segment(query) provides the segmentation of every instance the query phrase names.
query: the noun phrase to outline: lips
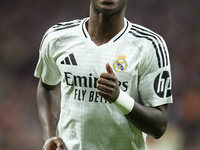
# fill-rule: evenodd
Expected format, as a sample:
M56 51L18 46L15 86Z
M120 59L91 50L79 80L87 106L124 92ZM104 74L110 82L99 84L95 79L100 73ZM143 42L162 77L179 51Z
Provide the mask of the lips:
M113 4L113 1L115 0L103 0L103 4Z

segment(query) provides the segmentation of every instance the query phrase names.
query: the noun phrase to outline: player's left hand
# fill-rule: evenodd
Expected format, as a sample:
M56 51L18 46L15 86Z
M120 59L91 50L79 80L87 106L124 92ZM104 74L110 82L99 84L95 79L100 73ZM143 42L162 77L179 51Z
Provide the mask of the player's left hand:
M113 70L109 64L110 63L106 63L106 67L107 73L103 73L101 74L99 80L98 78L98 83L97 87L99 94L100 95L107 101L111 102L115 102L119 95L119 91L118 80L113 71Z

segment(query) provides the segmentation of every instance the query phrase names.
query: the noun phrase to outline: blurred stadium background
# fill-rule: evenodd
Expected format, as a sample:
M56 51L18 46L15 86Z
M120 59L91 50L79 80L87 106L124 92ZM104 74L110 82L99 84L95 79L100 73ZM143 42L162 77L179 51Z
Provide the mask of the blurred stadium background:
M38 118L36 100L36 91L38 79L34 78L33 74L38 58L38 49L44 32L51 26L59 22L67 21L80 18L87 17L89 8L89 0L11 0L0 0L0 149L13 150L39 150L42 146L42 133ZM171 107L170 112L169 125L166 133L160 140L154 140L150 137L147 138L149 150L200 150L200 69L200 3L196 0L175 0L171 1L149 0L144 1L138 0L131 0L128 5L126 18L135 23L140 24L149 28L163 36L168 46L171 59L173 82L173 89L174 103Z

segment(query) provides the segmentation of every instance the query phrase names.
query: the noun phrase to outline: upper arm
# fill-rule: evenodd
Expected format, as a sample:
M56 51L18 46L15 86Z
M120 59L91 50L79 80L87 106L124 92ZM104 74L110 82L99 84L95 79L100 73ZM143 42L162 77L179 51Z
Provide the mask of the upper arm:
M55 100L60 100L61 98L61 83L59 83L55 85L49 85L45 83L40 79L38 85L37 96L38 94L38 100L48 100L46 101L53 99L51 100L57 99Z
M61 97L61 93L60 89L61 87L61 83L55 84L57 85L49 85L45 83L40 79L38 84L37 95L37 100L39 111L40 112L42 113L45 110L49 109L52 114L58 119L59 118L60 110Z
M150 42L148 43L149 45L143 49L141 61L139 71L139 84L138 86L140 95L144 105L154 107L160 106L165 104L172 103L172 96L171 89L172 83L171 70L170 61L169 57L168 50L163 39L161 39L154 43ZM160 46L155 46L158 45Z
M62 77L58 64L56 62L57 58L55 55L56 50L56 46L54 46L54 40L56 40L51 37L53 36L45 35L41 43L39 54L39 58L34 74L35 77L39 78L45 83L49 85L55 85L59 83L61 81Z
M159 110L163 116L163 124L167 125L168 121L169 109L169 104L165 104L160 106L154 107Z
M44 88L44 89L49 91L50 90L57 90L55 89L59 88L60 84L61 83L59 83L55 85L51 85L44 83L40 78L38 85L40 88Z

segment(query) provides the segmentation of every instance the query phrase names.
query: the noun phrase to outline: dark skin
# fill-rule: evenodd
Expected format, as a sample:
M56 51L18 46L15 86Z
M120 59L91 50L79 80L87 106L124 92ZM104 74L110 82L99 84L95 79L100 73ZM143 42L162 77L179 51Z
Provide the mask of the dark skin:
M126 7L128 0L91 0L90 11L90 18L87 24L87 29L92 41L98 46L102 45L106 43L118 33L124 26L124 19ZM57 147L59 150L63 150L64 146L63 142L61 138L56 136L56 127L59 119L60 111L60 84L52 86L44 83L40 79L38 86L37 98L38 106L39 117L43 128L43 139L45 144L42 150L56 150ZM139 102L135 102L134 107L130 113L125 116L135 127L157 139L161 137L164 133L166 129L168 121L169 104L156 107L148 107L138 103ZM106 100L110 102L114 102L118 97L119 93L118 80L109 64L105 65L107 72L101 74L99 79L97 88L101 96Z
M124 26L124 17L126 8L127 0L111 0L108 2L104 2L104 0L91 0L90 11L90 18L87 24L88 33L90 34L91 39L95 44L99 46L104 44L108 42L112 38L119 32L121 31Z
M137 102L135 102L134 107L130 113L124 116L133 124L133 125L142 131L150 135L156 139L160 138L164 133L166 129L168 121L169 104L159 106L157 107L149 107L142 105ZM102 73L99 78L98 83L97 89L99 90L99 94L106 100L110 102L115 102L118 97L119 93L118 81L110 65L107 62L106 67L107 73Z
M43 130L43 139L45 143L47 142L48 144L42 148L44 149L42 150L56 150L57 147L58 149L59 150L63 150L64 145L62 140L60 137L56 137L56 129L59 118L60 112L60 98L61 100L60 93L60 84L59 84L55 86L51 86L44 83L40 80L38 85L37 94L38 111L40 120ZM55 137L52 139L50 138Z

